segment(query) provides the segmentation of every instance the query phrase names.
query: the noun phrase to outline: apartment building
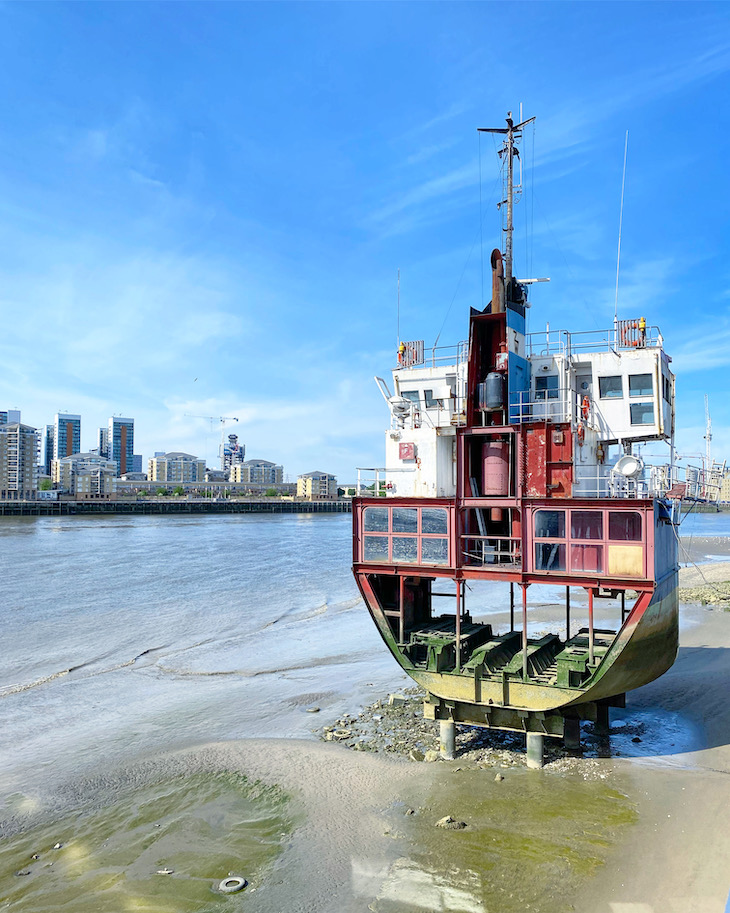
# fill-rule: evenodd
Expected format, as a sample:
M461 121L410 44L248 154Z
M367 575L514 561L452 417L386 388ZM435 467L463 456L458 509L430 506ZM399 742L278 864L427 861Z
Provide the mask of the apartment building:
M0 500L33 500L36 496L38 484L38 459L40 444L40 436L36 429L20 423L2 423L0 427Z
M298 476L297 482L297 497L309 500L336 500L338 488L336 476L319 471L314 471Z
M171 452L148 460L148 481L170 484L178 484L205 481L206 471L205 461L187 453L179 452Z
M114 416L109 419L107 433L105 441L107 448L105 455L116 463L117 470L116 475L120 476L133 469L134 461L134 419ZM104 441L103 437L100 433L100 446Z
M81 451L81 416L77 414L69 414L57 413L54 420L52 445L53 449L53 460L59 460Z
M60 491L73 495L79 499L107 498L114 494L116 489L116 463L96 453L77 453L52 462L52 480Z
M232 465L230 471L230 482L262 485L275 485L283 483L283 466L269 461L252 459L241 463Z

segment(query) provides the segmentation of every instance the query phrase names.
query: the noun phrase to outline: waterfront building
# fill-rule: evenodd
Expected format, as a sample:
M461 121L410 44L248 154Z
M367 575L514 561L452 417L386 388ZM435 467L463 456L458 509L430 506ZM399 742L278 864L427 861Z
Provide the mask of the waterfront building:
M58 490L81 499L110 497L116 491L116 464L103 456L90 452L88 453L78 453L54 460L52 464L52 479Z
M71 414L57 413L54 422L53 447L53 460L58 460L80 452L81 424L81 416L77 414Z
M117 470L116 475L120 476L132 470L134 453L134 419L114 416L109 419L106 440L106 456L116 463Z
M102 426L98 431L98 439L97 450L100 455L109 458L109 435L108 428Z
M236 465L232 465L230 471L230 482L262 485L275 485L283 483L283 466L266 460L252 459Z
M38 457L40 445L40 436L36 429L18 422L0 424L0 500L33 500L36 496L38 484Z
M54 457L55 426L52 423L45 426L43 434L44 441L42 466L46 475L51 477L51 468Z
M0 425L9 424L16 424L21 422L21 414L20 410L16 410L4 410L0 411Z
M237 434L228 434L228 442L224 444L223 459L223 469L229 471L233 466L242 464L245 460L245 444L240 444Z
M131 469L128 466L128 472L138 473L142 473L143 461L143 456L140 454L134 454L133 456Z
M309 500L332 500L336 499L338 490L336 476L319 471L314 471L298 476L297 485L297 497Z
M171 452L148 460L148 481L172 484L195 482L201 482L205 480L206 470L205 461L187 453L179 452Z
M725 502L730 502L730 471L724 475L722 480L719 500Z

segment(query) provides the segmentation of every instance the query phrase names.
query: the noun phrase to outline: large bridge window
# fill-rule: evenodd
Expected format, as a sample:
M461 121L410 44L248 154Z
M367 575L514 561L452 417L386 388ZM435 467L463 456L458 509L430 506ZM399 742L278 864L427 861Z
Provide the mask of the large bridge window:
M363 561L398 564L449 565L448 512L445 508L391 506L387 507L366 507L363 511Z
M534 571L581 573L627 577L644 577L644 533L641 513L637 511L595 510L541 510L535 512L533 520L534 552Z

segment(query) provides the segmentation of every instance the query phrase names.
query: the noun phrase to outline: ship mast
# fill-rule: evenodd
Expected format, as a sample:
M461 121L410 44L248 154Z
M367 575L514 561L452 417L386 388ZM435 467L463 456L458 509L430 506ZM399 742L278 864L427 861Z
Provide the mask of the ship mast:
M505 197L498 206L506 205L505 246L505 269L504 278L506 287L509 287L513 274L513 215L514 193L514 158L520 156L515 142L522 136L522 128L534 121L535 117L530 118L516 125L513 122L511 110L506 117L507 128L478 128L478 132L484 132L505 135L502 148L499 152L500 157L506 158L507 169Z

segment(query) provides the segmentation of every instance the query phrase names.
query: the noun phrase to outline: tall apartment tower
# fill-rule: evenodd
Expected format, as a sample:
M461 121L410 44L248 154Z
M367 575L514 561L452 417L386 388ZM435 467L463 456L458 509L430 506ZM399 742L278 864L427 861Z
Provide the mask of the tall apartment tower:
M1 423L0 428L0 499L31 500L35 498L38 485L38 465L39 435L35 428L18 423Z
M76 414L66 414L56 413L54 424L53 459L59 460L77 453L81 452L80 439L81 416Z
M21 411L12 409L10 410L4 410L0 411L0 425L20 423L21 421Z
M108 427L100 427L98 434L98 451L100 455L110 459L109 446L109 432Z
M44 439L43 461L42 465L44 469L44 473L50 477L52 469L52 464L54 456L55 425L49 424L45 426L43 435Z
M116 462L117 468L117 476L132 471L134 451L134 419L116 416L109 419L108 430L108 458Z

